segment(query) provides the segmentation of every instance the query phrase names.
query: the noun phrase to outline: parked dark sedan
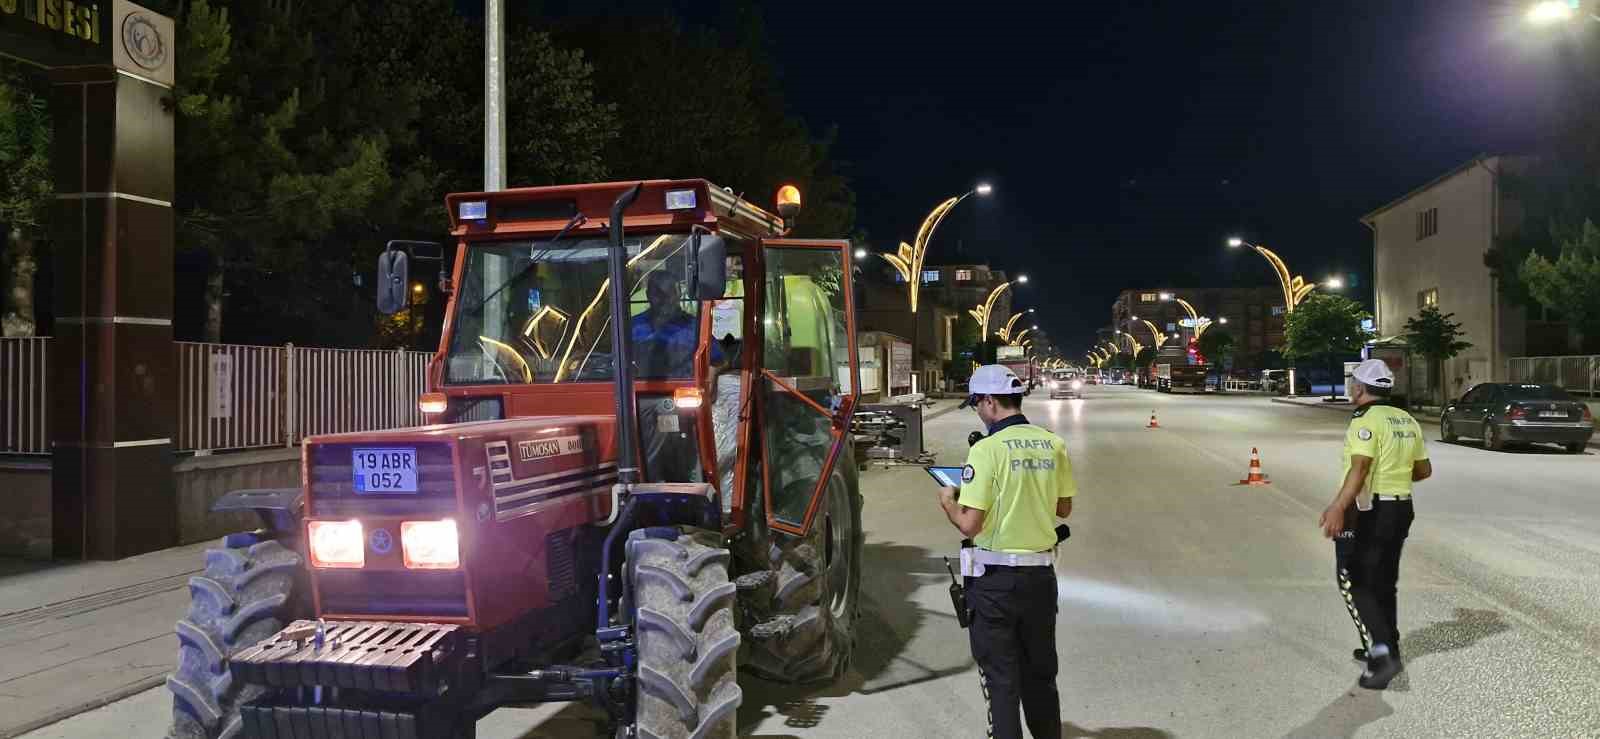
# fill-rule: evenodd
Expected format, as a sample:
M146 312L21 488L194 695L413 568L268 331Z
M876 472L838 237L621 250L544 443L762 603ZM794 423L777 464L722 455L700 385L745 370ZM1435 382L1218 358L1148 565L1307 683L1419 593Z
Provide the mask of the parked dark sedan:
M1549 385L1512 383L1484 383L1473 386L1462 398L1447 406L1441 418L1441 439L1452 443L1462 436L1479 438L1486 449L1498 450L1510 443L1552 443L1561 445L1570 453L1581 453L1594 432L1594 418L1587 405L1576 400L1562 388Z

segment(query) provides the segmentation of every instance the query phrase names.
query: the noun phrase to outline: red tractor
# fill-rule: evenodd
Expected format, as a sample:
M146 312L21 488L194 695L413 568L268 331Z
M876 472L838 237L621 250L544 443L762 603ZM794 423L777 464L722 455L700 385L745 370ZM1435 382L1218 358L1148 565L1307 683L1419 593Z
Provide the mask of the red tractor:
M858 388L849 244L785 238L799 209L799 191L783 188L777 217L701 179L550 187L451 195L446 199L456 246L445 328L421 404L430 426L309 438L303 445L300 488L230 492L215 508L259 512L263 528L225 538L190 584L191 610L176 626L182 653L168 684L175 697L173 737L472 737L476 720L500 706L584 700L606 711L616 737L734 737L741 670L788 682L825 681L842 674L852 655L860 585L861 499L847 430ZM395 242L379 261L380 308L403 307L410 253Z

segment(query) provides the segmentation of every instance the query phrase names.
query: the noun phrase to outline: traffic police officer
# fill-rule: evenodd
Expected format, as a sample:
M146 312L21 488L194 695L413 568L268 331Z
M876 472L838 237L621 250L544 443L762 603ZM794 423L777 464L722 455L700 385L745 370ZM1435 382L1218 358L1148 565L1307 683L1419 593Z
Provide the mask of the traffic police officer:
M1062 438L1033 424L1020 412L1024 383L1004 365L987 365L973 373L964 407L975 407L989 434L973 445L962 473L962 488L941 488L940 503L951 523L973 543L962 550L971 647L988 704L989 737L1022 738L1022 712L1032 737L1057 739L1061 734L1056 645L1057 585L1054 569L1055 519L1069 516L1076 488Z
M1344 565L1355 610L1370 641L1367 651L1367 667L1358 681L1363 688L1382 690L1403 668L1400 655L1396 597L1401 551L1414 517L1412 501L1412 483L1426 479L1433 474L1420 427L1410 414L1385 402L1394 384L1393 374L1382 360L1368 359L1353 371L1350 395L1357 407L1344 440L1344 480L1334 500L1321 515L1320 525L1327 537L1336 539L1346 527L1345 518L1352 505L1356 508L1354 533Z

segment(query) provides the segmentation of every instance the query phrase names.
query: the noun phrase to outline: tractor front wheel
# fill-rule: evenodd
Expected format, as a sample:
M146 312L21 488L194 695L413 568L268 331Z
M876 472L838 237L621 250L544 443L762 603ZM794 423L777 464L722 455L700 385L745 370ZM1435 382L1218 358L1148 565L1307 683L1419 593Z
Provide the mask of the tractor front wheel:
M168 735L174 739L213 739L238 736L241 728L240 705L259 695L265 689L233 682L228 666L233 653L274 635L295 617L297 584L302 581L302 558L297 552L277 540L263 539L253 534L235 534L224 538L220 547L206 550L204 572L188 580L191 600L187 615L175 626L180 648L177 669L166 681L174 699L173 724Z
M737 683L737 658L740 641L733 610L737 597L736 587L728 577L731 555L718 533L686 528L678 530L655 528L631 532L627 544L626 572L636 613L635 628L638 648L636 734L641 739L734 739L742 694Z

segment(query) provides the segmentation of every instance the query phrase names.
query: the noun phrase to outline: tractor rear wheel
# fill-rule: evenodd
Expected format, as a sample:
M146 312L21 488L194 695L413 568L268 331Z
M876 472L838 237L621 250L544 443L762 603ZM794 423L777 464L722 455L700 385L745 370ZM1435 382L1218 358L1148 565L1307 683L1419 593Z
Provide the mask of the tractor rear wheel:
M789 683L815 683L836 680L848 667L853 654L861 578L861 552L864 540L861 524L862 501L853 457L848 450L837 460L809 534L799 538L773 532L768 554L777 577L768 605L754 609L763 619L752 627L747 668L764 678Z
M173 724L168 735L174 739L213 739L238 736L241 730L240 705L258 696L265 688L233 683L228 664L233 653L274 635L297 615L297 585L302 581L303 563L300 554L276 540L263 539L253 534L236 534L223 538L220 547L206 550L204 572L188 580L191 600L187 615L175 626L180 648L177 669L166 680L174 699Z
M637 606L635 627L638 649L636 728L639 739L734 739L742 694L737 682L737 661L740 636L735 624L736 587L729 579L730 554L719 533L684 528L673 538L660 538L671 529L646 529L629 533L626 570L633 603Z

